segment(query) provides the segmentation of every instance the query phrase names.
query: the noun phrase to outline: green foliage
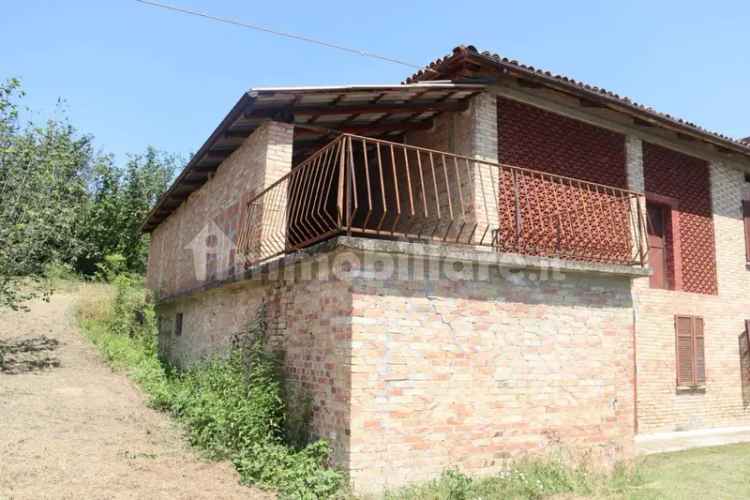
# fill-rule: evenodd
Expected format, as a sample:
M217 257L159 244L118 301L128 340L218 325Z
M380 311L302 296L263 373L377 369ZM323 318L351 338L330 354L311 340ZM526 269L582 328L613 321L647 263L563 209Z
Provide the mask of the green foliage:
M280 443L268 443L252 445L240 451L233 456L233 461L245 483L277 488L282 498L311 500L331 497L341 488L343 480L341 473L327 467L331 451L327 441L317 441L297 450Z
M500 499L538 499L569 495L576 497L588 496L603 497L631 492L641 486L642 480L638 469L624 465L618 466L612 474L596 472L585 466L570 467L561 460L550 459L521 461L511 468L496 475L479 478L471 478L456 470L447 470L438 478L432 481L407 487L386 493L385 499L392 500L474 500L495 498Z
M155 343L156 324L155 313L150 303L149 292L143 288L143 277L132 275L119 275L113 279L116 291L113 307L113 313L109 323L110 329L116 334L129 336L146 342L150 345Z
M213 458L227 458L233 462L240 474L241 482L278 490L281 498L308 499L327 498L339 491L343 483L342 474L328 467L331 450L325 441L301 442L308 422L295 421L291 426L287 405L288 395L298 393L288 390L282 374L282 353L272 351L268 343L265 310L240 333L235 335L231 354L225 359L213 359L184 371L178 371L160 362L158 357L156 324L153 311L140 279L125 275L114 278L114 299L105 311L95 302L79 307L79 320L84 330L113 366L127 371L149 394L154 407L170 413L184 424L191 443ZM309 415L307 408L300 413Z
M0 82L0 201L0 278L0 307L20 308L24 301L49 292L44 286L45 268L54 262L72 266L76 274L93 275L106 255L118 253L124 257L126 271L142 273L145 269L148 240L139 231L140 223L173 177L178 159L149 147L143 155L130 155L123 170L115 166L112 156L95 152L93 137L79 134L66 118L54 118L41 125L19 123L20 102L24 94L17 79Z
M96 276L99 280L110 283L114 282L118 276L120 276L124 274L126 270L126 258L121 254L116 253L114 254L109 254L105 255L101 262L96 263L97 273L96 271Z
M75 271L72 265L56 261L48 262L44 267L44 274L46 281L46 285L52 293L59 291L71 292L75 290L80 281L80 277Z
M81 273L90 274L97 271L108 255L119 255L123 257L124 270L136 273L144 273L148 250L148 237L141 234L140 227L149 211L155 204L159 197L167 188L175 172L179 159L175 156L160 152L150 146L143 155L130 155L124 169L116 168L111 161L101 162L93 169L90 187L90 198L88 208L81 218L82 228L82 238L87 242L86 251L77 257L76 264Z

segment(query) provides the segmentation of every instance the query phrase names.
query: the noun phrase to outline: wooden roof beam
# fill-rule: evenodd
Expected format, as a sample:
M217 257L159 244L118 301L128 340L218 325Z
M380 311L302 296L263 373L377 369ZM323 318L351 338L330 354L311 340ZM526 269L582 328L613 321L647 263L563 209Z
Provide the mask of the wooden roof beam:
M432 119L418 122L390 122L374 124L370 124L348 125L335 130L344 133L360 134L362 135L378 133L385 133L397 131L420 130L429 130L433 125ZM295 125L301 129L306 129L304 124Z
M468 110L468 102L462 100L458 101L423 103L409 102L402 104L376 104L347 105L337 106L332 105L324 106L310 106L291 108L289 111L296 115L312 115L316 116L325 115L373 114L398 113L460 111ZM245 118L272 118L278 115L279 109L267 110L259 110L257 109Z
M633 124L637 126L650 128L656 126L656 124L649 121L638 118L633 118L632 120Z
M225 138L245 138L252 134L256 129L255 127L250 128L248 127L240 127L238 128L230 129L225 132L224 135Z
M231 155L232 151L224 150L215 151L217 150L212 150L207 152L205 157L209 159L224 159Z
M606 104L592 100L581 98L579 99L579 103L582 107L591 108L607 108Z

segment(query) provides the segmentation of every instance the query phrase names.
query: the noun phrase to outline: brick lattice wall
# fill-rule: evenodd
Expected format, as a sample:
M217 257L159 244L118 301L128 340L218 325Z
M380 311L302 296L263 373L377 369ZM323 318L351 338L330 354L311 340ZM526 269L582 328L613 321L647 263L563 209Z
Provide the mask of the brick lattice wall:
M629 262L632 257L631 229L628 215L629 201L621 199L611 190L534 175L522 175L515 181L520 192L520 202L514 199L514 180L508 171L500 179L500 229L498 245L505 251L607 262ZM500 163L573 178L623 189L627 188L624 135L506 98L498 98L498 147ZM521 211L522 227L518 228L516 218L517 206Z
M627 188L627 177L625 165L625 139L623 135L529 105L505 98L498 98L498 140L499 162L621 188Z
M680 226L682 276L682 291L707 294L717 294L715 236L711 208L712 201L710 183L709 165L707 161L649 143L643 143L643 157L645 188L647 192L677 199L679 203L678 213ZM668 270L671 277L674 271L673 255L668 255ZM668 242L675 238L668 231L667 238Z

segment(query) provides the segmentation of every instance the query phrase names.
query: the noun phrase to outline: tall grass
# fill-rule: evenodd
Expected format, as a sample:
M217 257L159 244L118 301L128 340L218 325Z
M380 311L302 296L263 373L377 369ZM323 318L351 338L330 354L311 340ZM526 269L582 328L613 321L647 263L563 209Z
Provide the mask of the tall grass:
M235 346L228 358L210 360L184 371L176 370L161 361L158 354L155 318L139 277L119 276L113 280L115 286L85 285L81 291L77 314L82 330L115 369L123 370L142 387L149 396L153 407L169 413L184 424L190 442L211 458L231 460L239 472L242 482L276 490L282 498L308 499L327 498L337 493L344 482L342 474L328 466L331 449L325 441L299 440L299 430L286 405L287 391L281 368L280 354L271 352L266 344L266 327L264 318L260 317L235 336Z
M611 473L597 472L586 466L573 467L561 460L549 458L545 459L519 461L507 470L495 475L478 478L471 478L456 470L448 470L435 480L387 492L384 497L388 500L453 500L510 499L576 498L584 497L607 498L619 498L632 492L642 484L641 474L635 466L622 464Z

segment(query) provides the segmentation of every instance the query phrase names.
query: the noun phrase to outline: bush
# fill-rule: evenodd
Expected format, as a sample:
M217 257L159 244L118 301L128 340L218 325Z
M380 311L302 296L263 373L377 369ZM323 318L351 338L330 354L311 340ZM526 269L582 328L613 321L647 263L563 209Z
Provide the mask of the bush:
M499 474L480 478L471 478L456 470L447 470L438 478L432 481L399 489L385 494L387 500L429 500L512 499L530 499L555 498L560 495L567 499L569 494L577 498L583 496L608 497L628 492L642 484L642 479L636 469L622 465L617 467L613 474L596 472L585 466L571 467L561 460L548 458L521 461Z
M157 353L157 332L154 312L140 278L124 275L113 277L114 296L106 301L108 308L102 308L101 300L91 299L89 292L79 306L78 317L84 331L114 367L124 370L143 387L154 407L170 413L184 424L191 444L203 450L209 457L230 459L239 471L242 483L277 489L281 498L309 499L330 497L338 491L344 482L339 472L329 468L330 448L324 440L308 443L305 437L309 414L306 409L290 418L286 402L292 392L287 389L282 372L283 353L271 351L267 343L265 311L262 307L257 319L248 325L245 331L235 335L232 349L227 359L213 359L183 371L178 371L160 362Z
M44 275L53 285L57 285L61 283L74 282L78 281L79 277L71 265L55 260L57 261L50 262L44 266Z
M103 259L103 261L96 264L97 271L96 272L96 277L102 281L111 283L115 281L118 277L122 277L125 273L126 269L126 258L121 254L116 253L106 255Z

